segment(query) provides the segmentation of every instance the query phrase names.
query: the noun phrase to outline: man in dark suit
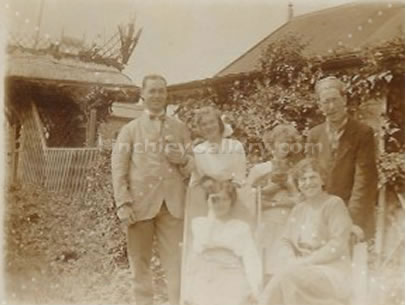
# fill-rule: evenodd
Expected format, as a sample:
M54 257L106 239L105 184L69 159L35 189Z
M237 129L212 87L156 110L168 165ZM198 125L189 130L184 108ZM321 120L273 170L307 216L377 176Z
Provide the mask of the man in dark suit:
M307 154L317 158L328 174L325 186L326 191L342 198L347 204L354 223L362 229L366 239L372 238L374 233L374 220L377 189L377 172L375 155L376 151L373 131L371 127L355 120L348 115L346 105L345 84L335 77L330 76L318 81L315 88L319 99L318 104L326 119L323 123L310 130L308 138Z

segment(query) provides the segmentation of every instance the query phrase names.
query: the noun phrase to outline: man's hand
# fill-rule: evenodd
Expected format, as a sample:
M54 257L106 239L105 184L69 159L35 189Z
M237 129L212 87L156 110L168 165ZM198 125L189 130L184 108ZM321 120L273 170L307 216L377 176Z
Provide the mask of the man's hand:
M187 173L191 173L195 169L195 165L194 158L190 156L186 156L183 160L182 164L183 170L187 172Z
M166 151L166 156L171 163L176 164L183 164L185 161L184 157L184 153L179 149L168 148Z
M279 185L273 182L269 182L268 184L263 187L262 192L265 195L271 196L282 189Z
M362 242L365 238L364 232L363 231L359 226L355 225L352 226L351 235L351 242L353 245L357 243Z
M127 224L132 224L136 222L136 216L132 208L132 204L131 202L127 202L118 207L117 211L117 215L118 217L122 223L127 222L129 223Z
M263 175L259 177L258 177L253 181L252 186L255 187L259 187L257 186L264 187L268 184L269 177L268 174L264 174L266 175Z

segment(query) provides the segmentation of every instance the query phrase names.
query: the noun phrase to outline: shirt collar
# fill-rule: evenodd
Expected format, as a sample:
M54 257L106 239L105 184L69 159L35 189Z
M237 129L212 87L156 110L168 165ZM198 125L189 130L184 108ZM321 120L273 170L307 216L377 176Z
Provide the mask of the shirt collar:
M163 110L159 113L156 114L151 112L150 110L146 109L144 111L147 117L150 118L150 116L157 116L155 117L165 116L165 110Z
M334 127L328 120L326 121L327 125L327 130L330 132L335 132L339 133L343 131L345 127L348 122L348 116L346 116L343 121L338 128Z

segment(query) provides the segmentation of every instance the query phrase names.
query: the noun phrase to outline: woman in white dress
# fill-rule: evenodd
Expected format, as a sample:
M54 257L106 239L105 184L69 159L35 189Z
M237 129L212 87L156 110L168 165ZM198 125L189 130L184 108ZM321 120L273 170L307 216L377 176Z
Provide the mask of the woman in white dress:
M188 291L185 297L186 304L197 305L246 305L253 304L257 300L262 287L262 270L261 261L249 225L244 221L233 218L231 212L236 202L236 191L231 182L211 182L215 186L219 187L215 190L208 188L208 202L209 211L208 216L196 217L192 220L192 243L190 257L190 267L188 275Z
M193 264L191 261L192 247L192 221L197 217L208 217L207 188L204 187L204 182L210 180L217 182L231 181L235 185L243 185L246 178L246 158L244 149L242 143L234 139L224 137L224 124L221 119L221 113L217 110L211 107L203 107L197 114L197 123L200 133L206 141L197 145L194 149L195 170L192 174L186 197L186 208L184 224L184 235L182 265L182 289L181 293L183 300L188 293L188 287L190 272ZM254 217L249 212L247 207L241 199L244 190L240 188L237 192L236 202L230 212L230 217L242 220L250 224Z
M304 195L304 200L295 206L289 216L287 223L280 245L280 267L267 285L260 299L260 305L347 305L350 295L351 282L350 237L352 226L352 221L346 206L341 198L326 193L323 189L325 175L315 160L305 159L298 163L295 169L295 180L300 191Z

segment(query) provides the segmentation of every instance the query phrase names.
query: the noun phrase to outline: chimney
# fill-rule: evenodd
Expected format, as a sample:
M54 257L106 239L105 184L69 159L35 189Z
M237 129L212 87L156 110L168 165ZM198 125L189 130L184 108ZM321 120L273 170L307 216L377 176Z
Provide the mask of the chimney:
M294 16L293 5L291 1L289 1L288 8L288 22L292 20Z

